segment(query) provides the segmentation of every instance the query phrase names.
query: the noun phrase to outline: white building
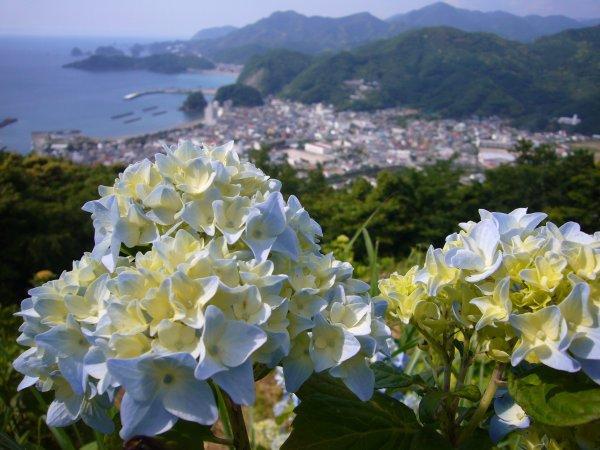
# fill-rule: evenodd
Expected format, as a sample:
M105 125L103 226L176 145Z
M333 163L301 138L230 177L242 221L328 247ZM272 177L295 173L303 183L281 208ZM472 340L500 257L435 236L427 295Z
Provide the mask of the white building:
M581 120L576 113L571 117L561 117L557 120L559 124L574 126L575 126L581 123Z
M333 153L333 149L331 145L327 143L319 142L313 143L305 143L305 151L311 153L321 155L329 155Z

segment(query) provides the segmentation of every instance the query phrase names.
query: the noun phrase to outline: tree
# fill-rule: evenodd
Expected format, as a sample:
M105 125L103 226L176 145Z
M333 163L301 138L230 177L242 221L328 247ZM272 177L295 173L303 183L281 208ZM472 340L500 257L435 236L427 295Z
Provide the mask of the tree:
M200 91L189 94L183 104L181 109L184 111L189 112L199 113L203 112L207 105L207 102L202 92Z
M252 87L242 84L237 83L220 87L217 91L215 98L219 103L222 103L229 100L233 102L233 106L240 107L248 107L259 106L263 104L263 100L259 91Z

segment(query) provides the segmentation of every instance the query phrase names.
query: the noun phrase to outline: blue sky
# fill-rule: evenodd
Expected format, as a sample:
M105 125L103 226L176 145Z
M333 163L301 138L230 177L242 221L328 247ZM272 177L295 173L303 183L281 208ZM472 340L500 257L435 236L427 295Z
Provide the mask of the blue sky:
M174 37L187 38L199 29L229 24L239 26L253 22L275 11L292 9L309 15L342 16L366 10L381 18L418 8L434 2L430 0L210 0L0 0L0 34L55 35L123 36ZM600 17L600 0L446 0L455 6L486 11L503 10L519 15L534 14L546 15L561 14L579 18L591 18Z

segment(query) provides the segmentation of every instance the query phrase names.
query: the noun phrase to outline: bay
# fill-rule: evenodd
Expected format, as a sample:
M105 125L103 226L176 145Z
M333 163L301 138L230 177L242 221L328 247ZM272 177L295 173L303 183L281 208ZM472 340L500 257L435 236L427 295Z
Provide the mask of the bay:
M166 88L214 88L235 82L236 74L210 71L194 73L172 74L162 74L145 71L123 71L95 73L61 67L66 63L76 60L69 54L75 45L85 51L92 51L101 45L112 45L125 50L135 43L147 43L150 39L140 39L0 36L0 121L9 117L17 118L17 122L0 129L0 148L25 153L31 149L31 133L35 131L79 130L86 135L97 137L113 137L134 135L161 130L198 118L178 110L186 96L179 94L161 94L144 96L131 100L123 100L125 95L134 92ZM129 114L115 119L111 117Z

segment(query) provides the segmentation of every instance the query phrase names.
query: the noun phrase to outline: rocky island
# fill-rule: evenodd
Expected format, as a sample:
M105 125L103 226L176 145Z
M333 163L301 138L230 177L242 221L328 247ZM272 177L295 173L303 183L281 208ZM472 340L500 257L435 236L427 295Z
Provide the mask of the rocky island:
M96 53L90 57L64 65L63 67L90 71L94 72L111 71L142 70L147 70L152 72L167 73L179 73L194 70L209 70L215 68L215 64L205 58L190 54L184 55L170 53L158 54L142 57L132 57L118 54L106 55Z

